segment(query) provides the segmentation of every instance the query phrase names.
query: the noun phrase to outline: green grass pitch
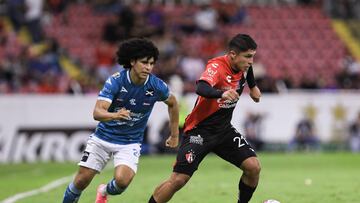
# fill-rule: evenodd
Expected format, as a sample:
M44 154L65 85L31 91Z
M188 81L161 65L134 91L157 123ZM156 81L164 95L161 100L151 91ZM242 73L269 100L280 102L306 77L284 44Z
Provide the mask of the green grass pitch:
M342 153L292 153L288 154L274 153L259 153L259 158L262 164L262 171L259 185L250 203L261 203L267 199L276 199L283 203L360 203L360 154ZM209 155L203 162L188 184L173 197L170 203L235 203L237 198L237 185L242 171L213 155ZM36 164L18 164L0 165L0 202L13 195L39 188L57 179L73 174L77 169L76 163L40 163ZM156 186L170 175L175 155L165 156L141 156L138 172L133 181L126 192L119 196L109 198L109 203L119 202L124 203L146 203L149 197ZM66 183L46 193L42 193L19 200L17 203L52 203L61 202ZM111 166L98 175L83 193L79 203L93 203L95 198L97 185L102 182L107 182L112 177L113 171Z

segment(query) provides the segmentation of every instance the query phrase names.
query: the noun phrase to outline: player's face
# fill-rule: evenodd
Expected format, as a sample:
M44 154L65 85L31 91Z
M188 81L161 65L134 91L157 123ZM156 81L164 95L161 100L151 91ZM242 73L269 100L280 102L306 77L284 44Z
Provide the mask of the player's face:
M132 64L132 71L133 71L135 76L144 81L151 72L155 64L155 61L153 57L151 58L144 57L146 58L139 59L135 61L132 61L131 66Z
M253 63L254 57L256 53L256 51L254 50L249 50L245 52L236 53L235 51L230 51L230 57L232 61L232 68L236 69L238 71L247 71L247 70Z

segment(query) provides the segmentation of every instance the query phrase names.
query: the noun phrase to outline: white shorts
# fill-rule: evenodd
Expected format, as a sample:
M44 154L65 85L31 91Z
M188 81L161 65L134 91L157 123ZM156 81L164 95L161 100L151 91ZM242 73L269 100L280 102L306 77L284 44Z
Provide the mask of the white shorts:
M141 144L137 143L131 144L125 144L123 145L110 143L105 141L97 138L93 133L89 138L81 160L78 165L93 169L99 172L104 168L112 155L114 158L114 167L117 167L119 165L125 165L129 167L136 173L137 171L137 167L140 155Z

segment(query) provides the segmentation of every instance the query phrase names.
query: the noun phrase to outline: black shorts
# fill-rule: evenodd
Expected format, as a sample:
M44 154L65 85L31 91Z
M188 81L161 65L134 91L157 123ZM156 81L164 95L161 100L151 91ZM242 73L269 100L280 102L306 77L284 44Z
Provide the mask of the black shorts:
M227 161L238 167L241 165L244 160L250 157L256 157L256 153L248 143L244 137L232 127L225 128L221 132L217 133L210 132L210 131L197 128L190 131L186 133L182 141L177 155L177 159L173 169L173 173L174 172L185 174L192 176L193 173L197 170L199 165L203 159L208 153L212 152Z

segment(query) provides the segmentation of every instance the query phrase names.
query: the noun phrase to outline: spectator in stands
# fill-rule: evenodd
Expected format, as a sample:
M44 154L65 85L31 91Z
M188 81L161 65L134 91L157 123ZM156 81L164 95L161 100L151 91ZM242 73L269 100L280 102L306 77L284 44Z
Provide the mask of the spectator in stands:
M25 0L8 0L7 3L7 12L9 16L11 22L15 31L18 32L25 22L25 17L24 15L26 6L25 5Z
M47 6L52 13L57 14L61 13L65 11L69 2L67 1L69 0L48 0L47 2Z
M356 120L350 125L349 130L349 145L352 152L360 152L360 112L359 110Z
M143 18L146 19L146 25L148 26L152 33L151 32L151 36L155 35L159 35L164 33L165 26L165 22L164 15L160 7L160 6L150 3L149 3L146 8L143 15L144 15Z
M315 133L313 120L307 116L306 117L300 120L296 127L296 130L294 138L290 141L288 148L289 151L298 150L315 150L319 149L319 141Z
M134 11L132 7L136 5L131 3L129 4L124 4L121 8L118 15L118 29L120 29L119 33L121 38L117 39L119 40L126 39L132 36L133 34L133 30L137 16Z
M208 4L206 3L204 3L204 4L200 6L200 8L195 14L194 18L198 31L203 32L213 32L217 29L218 15L217 11Z
M263 117L262 115L250 112L249 111L243 125L245 133L245 135L247 140L254 149L258 151L263 149L264 142L262 141L261 136L261 125Z
M195 91L194 86L195 81L199 78L202 72L204 71L205 63L203 59L199 57L200 52L199 54L196 49L189 49L184 52L184 56L180 59L179 63L179 67L181 71L181 73L184 79L185 85L185 92L193 92Z
M337 79L338 85L340 88L349 89L356 89L360 88L360 80L359 82L360 74L360 63L359 63L351 56L347 56L343 59L342 63L343 69L338 73L336 77Z
M106 41L101 41L99 45L96 47L95 52L96 61L97 67L97 76L101 81L105 81L109 76L113 74L111 71L116 62L116 60L113 55L116 49L116 47L112 44Z
M27 28L31 35L32 40L34 43L38 43L42 40L44 36L42 27L41 22L41 20L43 13L44 0L25 0L26 11L25 14L25 23Z

